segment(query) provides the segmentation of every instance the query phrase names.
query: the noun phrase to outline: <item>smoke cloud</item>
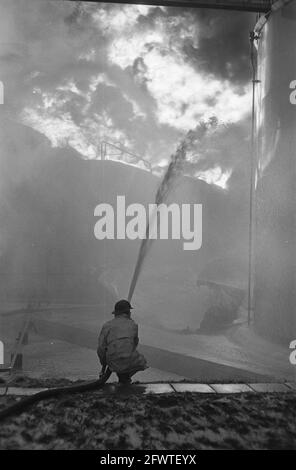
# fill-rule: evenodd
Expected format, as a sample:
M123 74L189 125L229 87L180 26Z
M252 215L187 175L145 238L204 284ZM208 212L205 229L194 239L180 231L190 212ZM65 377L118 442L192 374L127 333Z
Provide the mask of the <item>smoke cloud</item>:
M132 5L104 4L47 0L41 2L34 0L12 0L1 5L0 43L1 73L5 87L6 111L19 122L31 127L46 136L53 147L69 147L74 149L85 159L101 159L100 144L103 140L125 148L147 160L156 174L161 174L178 142L201 121L207 121L213 116L225 124L238 126L248 118L250 109L250 88L248 82L248 30L251 26L252 15L232 13ZM208 178L203 173L196 175L209 182L219 181L218 174L226 181L230 174L224 172L224 164L220 165L211 158L208 165L204 162L203 172L209 170ZM235 165L235 155L227 164L230 169ZM225 160L223 152L215 158ZM125 162L124 149L120 157Z

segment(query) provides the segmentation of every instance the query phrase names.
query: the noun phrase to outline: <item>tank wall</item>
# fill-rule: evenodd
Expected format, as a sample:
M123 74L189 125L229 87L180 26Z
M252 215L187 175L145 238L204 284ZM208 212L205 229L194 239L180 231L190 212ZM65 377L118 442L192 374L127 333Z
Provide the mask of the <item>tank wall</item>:
M258 77L260 81L256 87L256 99L257 153L258 159L257 164L255 240L254 314L257 331L276 340L288 341L296 338L295 324L296 308L296 299L295 266L296 262L295 231L295 176L296 148L296 105L291 103L291 84L296 78L296 1L272 14L260 35L258 50Z

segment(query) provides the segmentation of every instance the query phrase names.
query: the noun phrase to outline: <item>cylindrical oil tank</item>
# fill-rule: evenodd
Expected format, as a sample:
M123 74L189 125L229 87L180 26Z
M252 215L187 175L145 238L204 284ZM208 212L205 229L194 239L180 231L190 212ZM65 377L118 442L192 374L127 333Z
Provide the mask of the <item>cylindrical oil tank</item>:
M288 2L274 2L275 9L268 17L266 22L259 22L257 45L258 50L257 63L257 82L255 86L256 114L255 152L256 160L256 178L254 227L255 231L254 248L254 322L256 330L267 337L287 344L296 338L296 254L295 239L296 196L295 174L296 162L296 0Z

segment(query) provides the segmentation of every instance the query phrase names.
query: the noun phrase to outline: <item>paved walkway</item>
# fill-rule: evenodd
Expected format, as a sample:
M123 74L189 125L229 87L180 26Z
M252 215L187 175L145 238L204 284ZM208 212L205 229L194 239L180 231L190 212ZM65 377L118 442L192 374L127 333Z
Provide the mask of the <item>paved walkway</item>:
M295 367L290 364L288 345L282 346L271 343L261 338L245 325L238 325L226 331L211 335L199 334L182 334L176 331L167 330L158 325L153 327L140 322L152 312L140 312L135 316L140 328L140 348L152 369L139 373L136 377L142 382L149 382L165 381L169 383L185 379L193 382L198 380L205 383L230 381L244 383L256 382L295 381ZM34 329L30 331L29 342L24 349L24 373L29 376L43 378L44 376L62 378L67 376L73 379L90 379L98 374L98 362L96 354L97 338L103 319L99 321L97 309L80 306L68 309L52 305L52 309L34 314ZM7 344L10 337L15 337L15 330L22 319L14 316L9 317L6 312L1 315L3 330L7 331ZM6 345L7 358L10 351ZM182 322L186 309L182 313ZM162 314L166 315L161 307Z
M244 383L228 384L216 384L194 383L139 383L126 386L122 386L113 383L107 384L100 391L103 393L111 394L117 392L122 392L131 394L148 393L158 394L167 393L183 392L206 393L222 394L245 393L283 393L296 391L296 383L294 382L284 383L254 383L248 384ZM35 388L13 387L3 388L5 387L0 387L0 396L8 395L13 396L27 396L35 394L47 388Z

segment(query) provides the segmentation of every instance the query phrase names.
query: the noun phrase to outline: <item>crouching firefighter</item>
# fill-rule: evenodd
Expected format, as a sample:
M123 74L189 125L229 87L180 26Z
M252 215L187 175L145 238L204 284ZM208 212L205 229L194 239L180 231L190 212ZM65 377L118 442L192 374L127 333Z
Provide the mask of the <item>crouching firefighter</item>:
M116 373L121 384L126 384L131 383L131 377L138 371L144 370L148 367L144 356L137 351L137 347L139 342L138 333L138 326L131 317L131 309L133 308L127 300L121 300L116 303L113 313L115 318L104 324L100 333L99 337L97 353L102 366L101 378L106 382L113 371Z

